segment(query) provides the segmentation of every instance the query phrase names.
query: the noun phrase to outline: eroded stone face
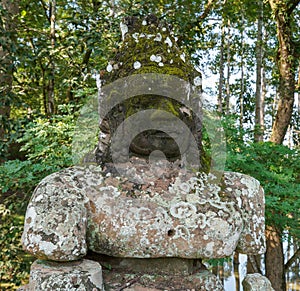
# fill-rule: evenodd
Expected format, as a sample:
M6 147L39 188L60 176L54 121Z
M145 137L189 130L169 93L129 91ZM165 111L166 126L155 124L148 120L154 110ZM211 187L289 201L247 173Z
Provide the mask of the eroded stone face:
M264 231L264 200L263 191L256 180L246 175L235 173L225 173L221 184L214 184L214 176L203 173L189 173L178 170L176 176L162 179L157 178L151 183L138 186L123 178L109 174L104 175L100 166L90 166L86 168L74 167L49 176L41 182L34 194L28 208L23 239L24 248L36 256L59 261L77 259L86 253L86 239L90 249L99 253L119 257L145 258L166 257L197 258L218 258L230 256L237 246L240 252L257 254L265 252ZM151 179L151 173L144 172Z
M113 93L104 94L105 90L101 92L99 100L100 115L103 119L100 128L99 142L96 157L97 162L102 165L106 162L112 161L110 145L110 138L121 123L124 131L124 137L138 128L138 124L134 124L134 130L129 126L125 126L124 120L133 115L144 110L155 109L170 113L167 120L167 114L160 116L151 116L151 120L157 125L151 130L141 130L137 136L131 140L130 149L130 154L147 158L152 151L157 150L163 151L169 160L181 159L182 154L192 150L192 146L187 142L189 139L187 133L192 134L197 144L202 170L207 172L209 156L202 149L201 123L202 119L201 74L195 70L184 50L177 45L177 40L167 24L161 21L154 15L150 15L142 20L136 17L128 17L121 25L123 32L123 41L114 58L108 64L103 79L103 86L114 84ZM141 88L143 80L138 77L136 82L130 79L125 90L119 88L116 81L129 76L139 76L151 73L153 80L152 86L161 83L155 79L165 79L158 93L154 94L150 85L143 93L136 95L134 87ZM165 92L171 92L179 88L181 84L169 81L165 76L173 76L185 81L185 92L177 99L173 97L167 99ZM104 117L101 112L101 108L106 108L113 94L118 101L117 105ZM180 138L170 137L165 130L158 130L166 127L160 125L160 119L162 123L170 125L172 134ZM182 129L178 124L174 125L174 119L180 120L188 127ZM123 150L113 150L122 156ZM183 145L178 145L178 138L182 141ZM119 140L116 144L123 144Z

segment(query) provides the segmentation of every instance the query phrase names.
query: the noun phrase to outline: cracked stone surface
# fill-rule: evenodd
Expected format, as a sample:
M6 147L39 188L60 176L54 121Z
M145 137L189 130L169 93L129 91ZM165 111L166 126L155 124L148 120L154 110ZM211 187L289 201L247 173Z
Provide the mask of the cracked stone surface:
M29 284L18 290L27 291L51 291L55 290L68 291L104 291L102 273L102 269L99 263L88 260L77 261L73 262L61 263L37 260L31 265L30 279Z

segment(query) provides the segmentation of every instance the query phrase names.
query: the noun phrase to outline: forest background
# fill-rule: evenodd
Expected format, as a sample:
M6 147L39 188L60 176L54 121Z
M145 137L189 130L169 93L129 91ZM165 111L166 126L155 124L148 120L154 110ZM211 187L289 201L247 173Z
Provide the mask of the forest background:
M300 42L300 8L296 0L243 1L231 0L178 0L174 1L162 0L145 1L123 0L102 1L98 0L0 0L0 209L0 289L11 290L27 282L29 269L33 259L21 251L20 240L26 207L35 186L46 175L72 165L71 147L73 134L80 109L89 97L97 93L95 74L102 74L121 42L120 22L125 16L154 14L172 24L178 43L192 58L192 62L202 72L205 99L216 101L211 106L221 117L226 134L227 150L226 169L251 175L261 182L266 194L267 252L265 257L248 257L248 271L265 273L277 291L286 289L286 274L300 265L300 136L300 100L299 96L300 80L299 70ZM283 247L283 242L288 242L293 251L286 260Z

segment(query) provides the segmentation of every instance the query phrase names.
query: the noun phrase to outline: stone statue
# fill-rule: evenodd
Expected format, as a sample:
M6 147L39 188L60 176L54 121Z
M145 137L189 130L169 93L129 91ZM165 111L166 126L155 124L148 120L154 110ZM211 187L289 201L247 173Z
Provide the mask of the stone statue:
M24 290L54 290L55 285L60 290L140 290L223 290L221 283L202 264L203 259L229 257L235 250L248 254L260 254L265 252L264 221L264 193L258 181L241 173L211 171L212 159L204 150L202 144L203 113L201 99L191 95L184 84L189 83L194 89L201 86L201 75L193 67L187 57L177 45L168 25L151 15L141 20L134 17L127 18L121 26L123 42L113 61L108 64L103 86L116 88L111 95L99 98L116 98L103 106L106 115L101 119L99 139L94 161L80 166L75 166L50 175L40 182L33 194L27 210L22 241L24 249L38 258L32 267L30 283ZM147 94L139 94L140 80L145 80L150 73L152 85ZM176 92L181 92L178 97L169 96L175 85L163 76L173 76L178 82ZM126 80L124 88L116 87L116 80ZM131 88L128 98L123 98L127 85ZM135 122L134 116L143 117L144 122ZM155 129L147 125L155 119ZM158 94L154 87L158 85L162 93ZM124 139L134 133L129 143ZM131 118L132 122L125 123ZM144 115L137 115L142 111Z

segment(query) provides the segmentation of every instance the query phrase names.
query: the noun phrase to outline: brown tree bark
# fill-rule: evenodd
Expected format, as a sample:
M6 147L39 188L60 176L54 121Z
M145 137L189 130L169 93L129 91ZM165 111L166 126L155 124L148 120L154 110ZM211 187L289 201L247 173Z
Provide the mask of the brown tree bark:
M225 112L226 110L226 115L229 115L230 111L230 94L231 96L230 87L231 68L231 24L230 20L228 20L227 25L228 29L226 37L226 46L227 52L226 50L227 58L227 65L226 84L226 105Z
M277 36L279 44L278 53L279 85L278 94L279 92L279 102L270 140L271 141L277 144L281 144L283 141L291 119L293 109L295 88L295 79L296 59L294 55L295 51L294 47L294 43L292 39L292 29L291 27L292 13L300 1L296 0L285 1L281 0L269 0L270 5L276 20Z
M222 22L221 36L220 53L219 72L218 92L218 112L222 113L223 111L223 93L224 75L224 61L225 63L224 56L224 44L225 28L223 23Z
M10 116L11 98L10 94L12 90L13 76L13 54L12 50L15 42L15 38L16 18L18 14L18 1L8 0L1 0L0 5L4 8L1 22L2 26L1 29L3 33L0 37L0 122L0 140L3 140L5 133L7 130L7 123Z
M244 28L242 28L241 33L241 37L240 35L241 41L241 58L240 69L241 73L240 88L239 101L240 105L240 109L239 120L241 130L243 128L244 112L244 98L245 88L244 71L244 67L245 63L244 58L244 48L245 44L244 35ZM244 20L243 18L243 24L242 24L244 27Z
M263 141L264 135L264 100L262 92L262 73L263 65L262 67L263 44L263 1L260 1L259 6L259 12L257 24L257 31L256 54L256 77L255 108L255 125L254 138L255 142Z
M291 119L293 109L295 89L295 76L296 66L295 47L292 38L292 13L300 1L300 0L269 0L270 5L276 22L277 36L279 45L277 58L279 73L279 89L278 87L279 101L277 111L273 125L270 141L280 145L283 141ZM265 258L266 266L266 275L270 280L274 289L278 291L286 290L284 263L283 248L281 239L282 237L282 232L274 227L270 227L266 232L267 244L267 250Z
M56 113L55 112L55 98L54 100L55 92L54 94L55 86L55 63L54 58L55 52L54 54L55 46L55 38L56 40L55 33L56 13L56 0L52 0L51 2L50 0L50 34L51 46L52 50L50 53L50 69L48 91L48 92L47 113L52 114Z
M267 246L267 250L265 256L266 271L266 275L270 281L275 291L282 291L286 290L285 274L284 261L284 257L282 241L282 233L274 227L269 226L266 232Z

